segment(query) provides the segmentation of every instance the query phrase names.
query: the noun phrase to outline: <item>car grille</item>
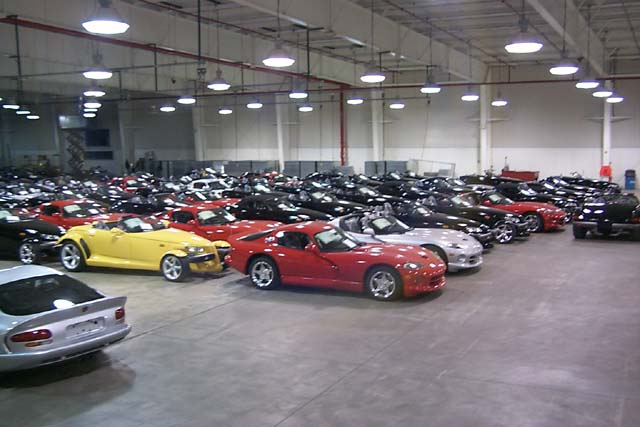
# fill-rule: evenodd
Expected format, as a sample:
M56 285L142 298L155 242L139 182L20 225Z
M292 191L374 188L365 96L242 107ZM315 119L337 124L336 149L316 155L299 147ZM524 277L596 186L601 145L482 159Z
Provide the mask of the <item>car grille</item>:
M440 275L436 276L430 277L429 286L434 287L441 286L445 279L445 276L443 275Z
M469 264L471 265L475 265L480 262L481 256L476 254L469 257Z
M230 254L231 250L231 248L216 248L217 250L220 261L223 262L226 256Z

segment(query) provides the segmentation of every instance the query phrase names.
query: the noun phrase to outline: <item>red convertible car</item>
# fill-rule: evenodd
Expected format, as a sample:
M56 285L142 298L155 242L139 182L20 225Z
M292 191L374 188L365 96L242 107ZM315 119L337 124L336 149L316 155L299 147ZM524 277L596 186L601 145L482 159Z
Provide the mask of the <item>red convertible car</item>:
M391 300L403 296L408 297L441 289L445 284L446 265L431 252L416 246L383 244L364 244L355 240L340 229L326 223L314 221L287 225L251 234L233 236L229 239L232 249L226 260L228 265L249 276L253 284L259 289L272 289L281 284L333 288L342 290L366 292L377 300Z
M508 198L496 191L487 191L478 193L468 193L462 196L472 204L479 204L512 212L521 215L529 227L529 232L537 232L548 231L563 227L566 219L566 212L551 204L535 202L516 202Z
M283 225L277 221L248 220L239 221L225 209L219 207L215 208L202 206L190 206L176 209L168 213L164 218L169 221L170 227L192 232L202 237L212 241L225 240L231 235L240 233L245 234L264 230Z
M127 214L123 214L107 213L105 209L98 203L86 200L59 200L44 204L35 209L38 219L52 223L67 229L73 227L92 223L96 221L114 222Z

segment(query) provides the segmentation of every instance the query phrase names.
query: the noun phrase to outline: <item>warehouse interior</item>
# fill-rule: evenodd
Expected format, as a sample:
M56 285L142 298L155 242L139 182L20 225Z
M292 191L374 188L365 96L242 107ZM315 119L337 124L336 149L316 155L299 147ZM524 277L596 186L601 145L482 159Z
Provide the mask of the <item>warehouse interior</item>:
M0 0L0 210L11 204L10 188L40 185L42 178L71 189L71 180L103 186L96 176L131 179L134 169L147 189L173 182L185 191L193 178L236 179L246 187L258 176L271 186L272 172L302 189L313 173L323 175L322 190L333 194L339 180L365 174L380 186L396 170L405 184L437 177L497 177L522 172L532 182L552 177L582 177L593 184L568 182L569 193L587 193L554 231L542 226L483 252L483 266L456 272L448 266L446 287L414 298L384 303L351 292L294 285L268 292L253 287L249 269L224 264L224 271L173 282L156 272L93 268L85 247L85 272L51 260L41 264L66 273L110 296L127 295L127 321L133 328L126 338L99 352L23 371L3 372L0 348L0 418L9 425L34 426L301 426L638 426L640 418L640 268L637 263L640 209L634 171L640 168L640 0ZM613 188L635 199L621 237L598 224L585 239L574 227L589 227L579 210L612 203L607 192ZM84 25L98 14L126 26L107 31ZM283 221L278 217L252 217L240 208L228 211L241 220ZM483 179L461 183L470 192L489 191ZM0 338L11 351L2 316L3 293L0 283ZM64 228L55 248L60 251L71 232L67 225L55 223ZM13 256L0 259L3 270L21 265ZM234 259L243 242L229 239Z

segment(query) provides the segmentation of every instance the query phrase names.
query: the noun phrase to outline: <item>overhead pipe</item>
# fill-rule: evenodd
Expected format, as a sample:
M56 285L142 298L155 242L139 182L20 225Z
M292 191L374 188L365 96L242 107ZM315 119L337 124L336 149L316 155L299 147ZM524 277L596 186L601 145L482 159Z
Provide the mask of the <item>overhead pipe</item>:
M92 40L97 42L115 45L127 48L142 50L166 55L198 60L198 55L185 51L153 45L101 36L80 31L38 22L24 19L13 16L8 16L0 19L0 23L4 23L32 29L84 39ZM236 62L208 56L202 56L201 59L207 62L214 63L236 68L247 68L259 72L293 78L304 78L305 74L273 69L266 67L245 64L240 62ZM310 79L319 82L340 86L346 83L331 79L314 76L310 76Z

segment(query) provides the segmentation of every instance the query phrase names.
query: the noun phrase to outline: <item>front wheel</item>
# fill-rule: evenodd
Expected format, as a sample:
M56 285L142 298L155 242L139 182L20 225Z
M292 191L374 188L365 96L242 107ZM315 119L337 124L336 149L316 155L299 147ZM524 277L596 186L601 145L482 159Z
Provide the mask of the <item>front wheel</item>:
M528 212L523 217L524 221L527 223L529 232L542 232L544 229L544 225L543 218L539 214L532 212Z
M80 249L74 242L68 241L63 244L60 250L60 260L63 266L66 270L74 272L81 271L85 268L85 262L84 257Z
M495 225L494 233L497 241L502 244L506 244L512 242L515 237L516 233L516 226L510 222L502 221Z
M178 282L186 280L190 274L190 270L187 261L183 258L178 257L174 255L166 255L161 262L161 271L166 280L174 282Z
M267 290L277 288L280 284L280 275L277 266L273 260L264 256L253 259L249 266L248 271L251 282L258 288Z
M397 271L392 268L383 266L375 267L367 274L365 280L365 287L368 293L375 299L383 301L393 300L399 298L402 294L402 281Z
M440 247L427 245L424 248L430 251L439 258L444 263L447 268L447 272L448 270L448 258L444 250L440 248Z
M579 227L575 225L573 227L573 234L575 239L585 239L588 231L586 228Z
M25 241L20 244L18 248L18 258L21 263L28 265L39 264L41 261L40 250L39 252L38 247L31 242Z

